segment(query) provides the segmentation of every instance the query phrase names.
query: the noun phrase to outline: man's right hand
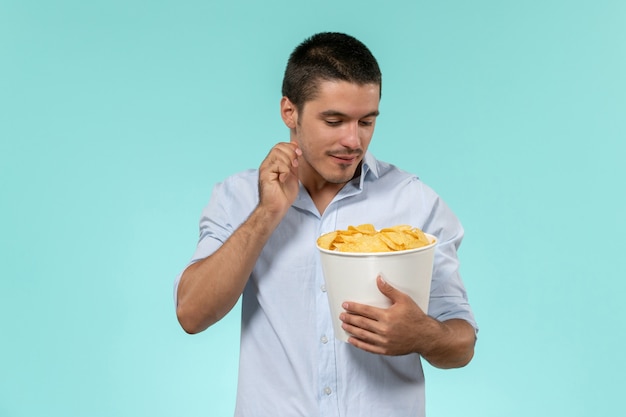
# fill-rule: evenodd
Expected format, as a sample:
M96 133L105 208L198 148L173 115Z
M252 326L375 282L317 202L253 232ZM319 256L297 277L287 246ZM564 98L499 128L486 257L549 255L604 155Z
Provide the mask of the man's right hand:
M295 143L277 143L261 164L259 170L259 194L260 202L247 219L226 241L222 246L211 255L189 266L183 273L178 288L178 296L177 315L181 325L188 333L196 333L202 331L224 317L235 305L245 286L253 268L265 244L297 196L299 188L298 171L298 158L302 153Z
M268 154L261 164L259 170L259 208L263 208L273 215L280 219L284 216L291 205L295 200L297 196L299 188L298 171L298 159L302 154L296 143L288 142L282 142L275 145Z

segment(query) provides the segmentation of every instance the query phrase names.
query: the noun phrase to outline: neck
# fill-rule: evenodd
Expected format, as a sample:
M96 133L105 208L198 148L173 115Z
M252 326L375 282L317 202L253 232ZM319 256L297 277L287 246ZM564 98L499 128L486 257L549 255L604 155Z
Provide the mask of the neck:
M314 174L308 172L307 176L307 168L300 166L299 171L300 181L309 194L320 214L322 214L333 199L339 192L349 181L340 183L335 183L327 181L316 173ZM359 166L351 180L360 175L361 171L360 166Z

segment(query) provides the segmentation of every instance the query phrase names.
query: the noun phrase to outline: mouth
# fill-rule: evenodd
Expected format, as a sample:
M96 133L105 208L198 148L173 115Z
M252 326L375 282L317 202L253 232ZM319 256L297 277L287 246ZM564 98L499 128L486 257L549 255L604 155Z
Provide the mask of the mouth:
M356 152L358 153L353 153L347 154L343 153L339 154L329 154L329 156L339 163L344 165L348 165L353 164L359 161L359 159L362 153L360 152Z

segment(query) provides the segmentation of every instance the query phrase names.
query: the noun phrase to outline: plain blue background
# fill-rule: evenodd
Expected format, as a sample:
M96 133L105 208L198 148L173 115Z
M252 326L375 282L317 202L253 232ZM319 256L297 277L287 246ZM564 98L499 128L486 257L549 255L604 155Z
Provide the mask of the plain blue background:
M626 289L624 268L626 96L626 3L620 0L466 1L230 1L0 1L0 354L0 416L230 416L234 408L239 327L238 310L201 335L187 336L176 323L171 284L195 249L198 218L214 183L239 170L257 166L273 144L289 137L278 115L282 74L289 53L302 39L318 31L333 30L350 33L365 42L379 59L384 78L380 117L371 150L380 158L417 173L447 201L464 223L467 235L461 249L462 273L481 328L475 359L466 369L443 371L427 366L427 409L429 416L620 416L626 369L623 302Z

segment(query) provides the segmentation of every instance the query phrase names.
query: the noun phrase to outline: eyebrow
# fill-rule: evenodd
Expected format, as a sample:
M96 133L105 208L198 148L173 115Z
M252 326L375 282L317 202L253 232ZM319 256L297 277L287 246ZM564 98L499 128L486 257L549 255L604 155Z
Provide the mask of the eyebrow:
M327 117L332 116L345 117L349 117L348 115L342 112L334 110L330 109L332 110L327 110L320 113L321 116ZM370 117L375 117L379 116L380 112L377 110L375 110L359 118L360 119Z

